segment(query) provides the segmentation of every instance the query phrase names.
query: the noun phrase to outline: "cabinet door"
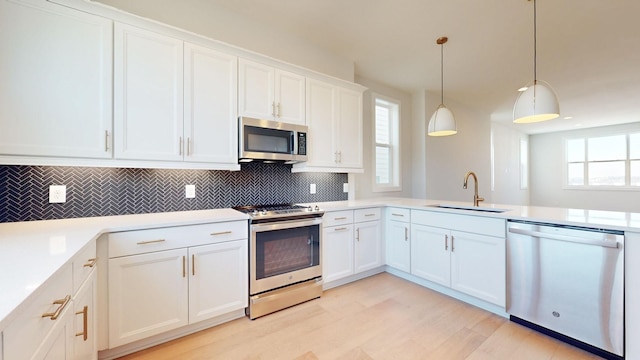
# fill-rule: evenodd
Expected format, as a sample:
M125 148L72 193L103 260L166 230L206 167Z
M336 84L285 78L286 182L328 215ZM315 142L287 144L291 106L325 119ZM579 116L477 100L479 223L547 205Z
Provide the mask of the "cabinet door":
M88 279L80 289L73 300L74 314L74 334L73 339L74 359L93 360L97 359L97 326L95 319L97 315L96 306L97 286L96 271L94 270Z
M110 139L112 131L112 21L100 17L42 1L35 6L15 1L1 1L0 6L0 80L0 154L40 156L98 158L110 158L112 154Z
M237 57L229 55L185 42L184 109L184 133L186 138L183 151L186 161L237 164L237 159Z
M325 282L329 282L343 278L354 274L354 248L353 244L354 238L353 224L331 227L327 227L323 229L323 236L322 243L323 249L322 253L323 277Z
M640 342L637 340L640 339L640 261L625 261L625 304L627 304L625 308L625 355L627 359L640 359ZM640 259L640 233L625 232L625 253L626 259Z
M189 248L190 269L189 292L189 323L193 323L227 313L236 310L245 308L248 304L248 242L247 239Z
M417 276L448 287L450 286L450 250L451 242L448 230L430 227L416 224L412 224L411 229L411 273Z
M356 232L355 237L355 273L357 273L375 268L381 266L383 263L382 257L381 230L381 221L370 221L370 222L355 223Z
M363 163L362 154L363 150L362 129L362 95L357 92L339 88L338 91L338 111L337 130L333 134L337 138L338 148L337 147L339 167L350 168L363 169Z
M261 119L274 120L276 111L274 90L275 72L274 68L263 64L257 63L243 59L239 59L238 111L239 115Z
M67 308L57 320L61 322L56 325L52 331L43 342L34 355L30 360L68 360L75 359L73 352L73 343L72 339L73 335L73 314L71 310Z
M410 272L411 245L409 223L396 221L386 221L386 250L385 254L386 264L401 271Z
M115 156L119 159L156 160L181 161L183 157L183 80L183 42L176 39L116 22L114 34L114 82Z
M506 298L506 280L505 276L506 268L505 239L490 236L453 231L451 235L452 239L451 252L451 288L490 302L500 306L505 306Z
M500 306L505 306L506 277L505 279L506 266L505 239L501 238L469 233L452 231L451 235L452 239L451 246L451 287L454 289Z
M337 164L336 146L334 140L334 123L336 116L336 88L332 85L310 79L307 79L306 103L307 123L309 130L307 145L308 159L307 164L316 167L335 167Z
M178 249L109 259L108 267L109 275L109 347L112 348L183 326L188 324L188 289L187 266L187 249Z
M275 70L275 96L277 120L288 123L299 124L305 124L305 77L300 75L280 70Z

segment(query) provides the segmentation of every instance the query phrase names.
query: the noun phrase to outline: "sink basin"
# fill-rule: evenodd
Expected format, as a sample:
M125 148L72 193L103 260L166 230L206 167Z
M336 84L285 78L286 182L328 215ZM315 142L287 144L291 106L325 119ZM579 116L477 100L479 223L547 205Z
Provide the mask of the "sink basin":
M492 208L486 207L479 207L459 205L441 204L430 204L425 206L429 207L449 209L464 210L483 212L501 213L511 210L509 209Z

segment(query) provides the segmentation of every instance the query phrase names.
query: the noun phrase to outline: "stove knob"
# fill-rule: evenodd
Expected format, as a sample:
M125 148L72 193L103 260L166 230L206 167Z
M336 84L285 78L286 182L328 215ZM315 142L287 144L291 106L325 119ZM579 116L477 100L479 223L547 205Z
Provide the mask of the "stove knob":
M316 205L314 210L316 211L320 211L320 210L319 206Z
M258 211L257 210L253 210L252 214L253 216L257 216L258 215Z
M267 211L266 210L262 210L261 213L261 215L266 215L267 213Z

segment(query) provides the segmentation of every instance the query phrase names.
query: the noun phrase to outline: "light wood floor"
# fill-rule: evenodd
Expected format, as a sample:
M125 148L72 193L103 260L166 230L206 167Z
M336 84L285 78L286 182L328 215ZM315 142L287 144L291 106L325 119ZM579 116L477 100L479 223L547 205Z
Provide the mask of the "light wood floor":
M246 317L124 357L129 360L196 359L296 359L301 360L324 359L506 359L574 359L600 359L595 356L492 314L391 275L385 273L326 291L321 298L251 321Z

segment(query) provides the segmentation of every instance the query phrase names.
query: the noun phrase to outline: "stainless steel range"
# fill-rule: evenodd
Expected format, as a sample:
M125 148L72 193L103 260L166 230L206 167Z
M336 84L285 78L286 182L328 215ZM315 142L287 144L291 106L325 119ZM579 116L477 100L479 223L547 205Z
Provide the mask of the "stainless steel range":
M247 214L251 217L249 224L250 239L249 248L249 304L247 315L252 319L319 297L322 293L321 230L322 216L324 212L317 207L309 207L287 204L235 207L234 209Z

